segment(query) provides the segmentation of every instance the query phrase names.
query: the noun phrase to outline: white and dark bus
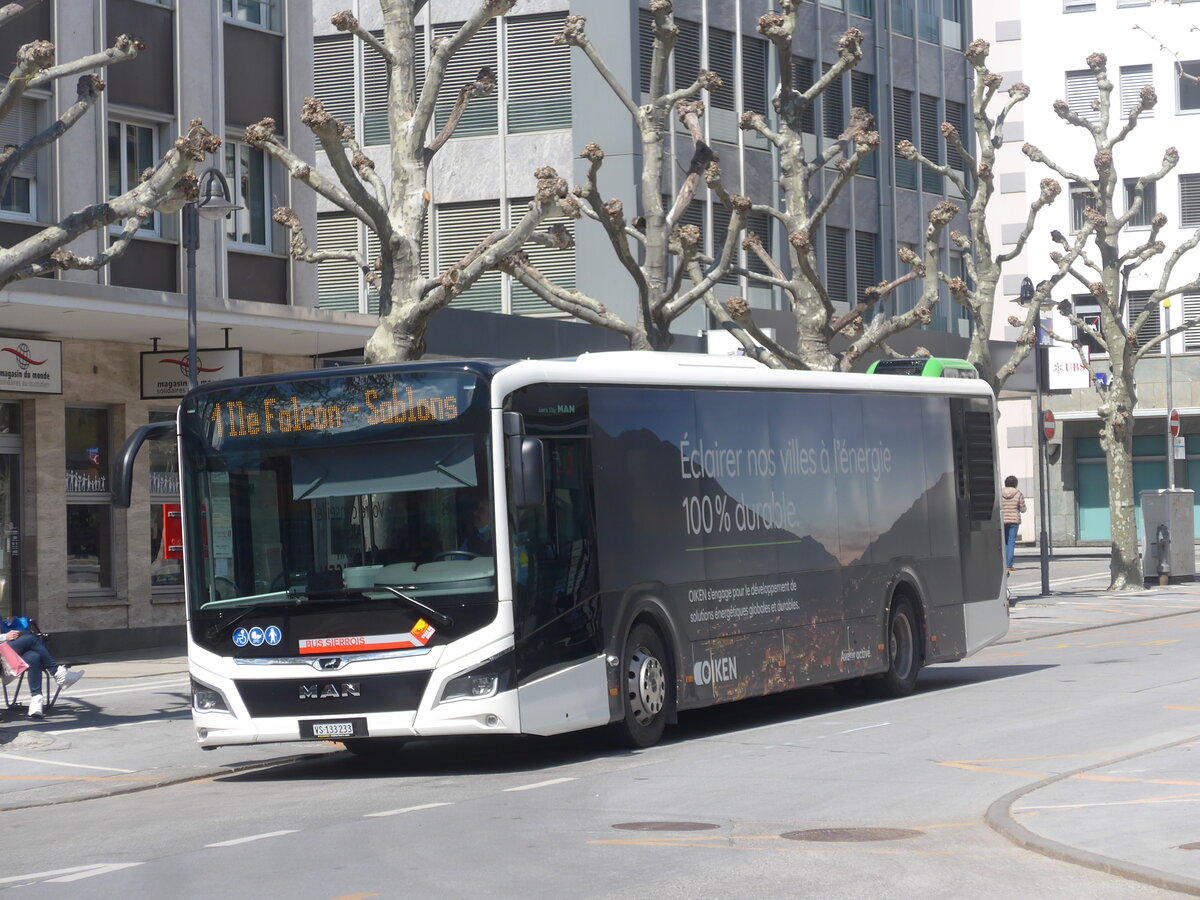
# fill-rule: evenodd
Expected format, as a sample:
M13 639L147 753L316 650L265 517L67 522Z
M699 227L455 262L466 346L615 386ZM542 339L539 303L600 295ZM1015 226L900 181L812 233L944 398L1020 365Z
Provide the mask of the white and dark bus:
M551 734L606 725L630 746L651 746L680 711L814 685L856 681L888 697L909 694L923 665L959 660L1004 635L1008 624L995 458L994 397L981 381L773 371L743 358L617 351L558 361L459 361L328 369L213 383L186 395L175 424L180 457L188 648L195 730L200 747L331 738L364 755L390 751L404 740L443 735ZM127 504L137 446L165 426L157 422L127 440L118 478Z

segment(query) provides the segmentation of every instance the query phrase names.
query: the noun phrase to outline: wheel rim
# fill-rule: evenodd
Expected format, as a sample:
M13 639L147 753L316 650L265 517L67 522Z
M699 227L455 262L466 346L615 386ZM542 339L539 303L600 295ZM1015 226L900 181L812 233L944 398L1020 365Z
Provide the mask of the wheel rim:
M666 695L665 673L661 662L644 647L638 647L631 656L627 674L627 694L633 716L639 725L649 725L664 706Z
M890 655L892 671L901 679L907 679L914 665L915 653L912 626L908 616L900 613L893 618L890 631Z

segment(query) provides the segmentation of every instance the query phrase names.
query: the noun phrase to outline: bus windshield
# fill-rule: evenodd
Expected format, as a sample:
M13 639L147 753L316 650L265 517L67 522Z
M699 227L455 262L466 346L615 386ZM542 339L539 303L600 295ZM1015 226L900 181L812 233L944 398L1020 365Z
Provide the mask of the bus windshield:
M235 609L333 600L349 604L392 586L436 609L443 603L495 603L495 570L488 483L486 416L471 408L487 402L474 374L408 373L397 375L263 385L210 392L185 411L184 464L190 546L202 550L190 559L189 603L192 616L206 619Z

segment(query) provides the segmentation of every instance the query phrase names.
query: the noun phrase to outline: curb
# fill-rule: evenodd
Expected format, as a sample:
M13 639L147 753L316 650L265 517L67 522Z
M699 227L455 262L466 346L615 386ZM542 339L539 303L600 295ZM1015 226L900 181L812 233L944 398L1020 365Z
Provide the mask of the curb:
M1015 790L994 801L985 813L985 821L992 829L1018 846L1051 858L1153 886L1195 896L1200 896L1200 881L1170 875L1148 867L1118 860L1042 837L1019 823L1012 817L1011 808L1016 801L1038 790L1077 775L1197 741L1198 735L1128 754L1050 777Z

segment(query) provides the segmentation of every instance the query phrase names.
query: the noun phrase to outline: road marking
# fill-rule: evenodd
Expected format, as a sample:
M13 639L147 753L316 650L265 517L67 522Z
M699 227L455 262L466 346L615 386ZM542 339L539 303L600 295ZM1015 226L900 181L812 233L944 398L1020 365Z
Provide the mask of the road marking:
M1002 768L985 764L1006 763L1039 762L1043 761L1091 758L1106 758L1107 754L1095 753L1089 754L1076 754L1014 758L987 759L960 761L941 761L938 765L972 771L994 774L1013 775L1024 777L1039 779L1046 777L1045 773L1030 772L1021 770Z
M285 835L296 833L296 830L282 830L273 832L259 834L241 838L207 844L204 846L208 848L215 848L232 846Z
M1144 642L1139 645L1141 646L1157 646L1171 644L1180 642L1180 639L1171 639L1169 640L1161 640Z
M55 882L64 882L73 881L118 870L142 865L141 861L132 863L100 863L59 869L0 878L0 884L6 884L29 881L49 880Z
M575 777L565 777L563 778L553 779L536 783L504 789L504 792L516 792L536 789L577 780Z
M187 685L187 679L167 682L118 688L109 688L87 691L79 691L73 690L69 693L62 696L75 699L82 699L128 693L151 692L160 688L164 689L181 687Z
M365 814L364 817L385 817L440 807L454 805L448 802L435 802L398 809Z
M1165 709L1195 712L1200 712L1200 707L1196 706L1169 705L1164 707Z
M4 753L2 758L69 767L102 771L108 771L123 774L132 774L135 770L131 770L119 768L71 763L60 761L27 757L6 753Z
M882 723L871 724L849 729L835 733L834 736L838 736L871 729L890 726L893 723L886 722Z
M190 712L181 715L140 720L132 722L117 723L112 725L98 726L87 726L69 729L54 730L50 733L57 735L107 730L122 727L129 727L166 722L188 720L191 716Z
M1115 801L1069 804L1033 806L1027 806L1013 809L1014 813L1018 812L1023 813L1041 811L1070 810L1099 807L1127 806L1145 804L1200 802L1200 795L1183 795L1175 797L1146 798L1122 801Z

